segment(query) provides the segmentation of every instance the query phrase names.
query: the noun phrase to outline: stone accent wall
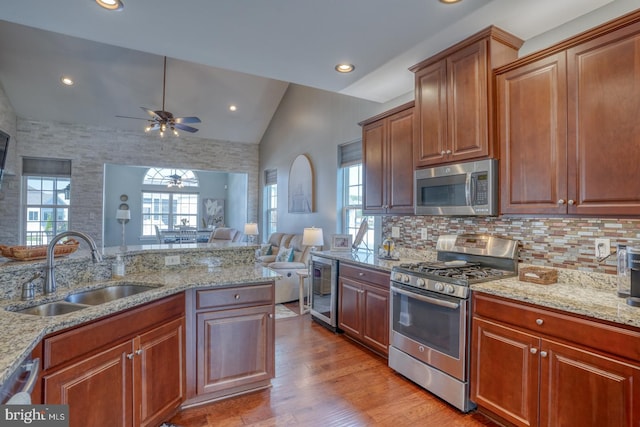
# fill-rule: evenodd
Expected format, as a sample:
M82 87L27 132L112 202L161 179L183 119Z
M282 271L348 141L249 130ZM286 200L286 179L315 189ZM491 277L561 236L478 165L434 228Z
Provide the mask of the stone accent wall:
M616 261L615 250L616 244L631 244L640 246L640 219L562 218L479 217L390 216L383 217L383 237L391 236L392 227L400 227L400 238L394 238L397 247L416 250L434 250L437 239L441 234L486 233L520 241L520 259L521 263L611 274L616 274ZM596 261L594 241L596 237L611 238L612 256L601 262ZM428 228L428 239L424 240L420 238L422 228Z
M157 134L149 135L88 126L17 119L18 159L24 156L68 159L72 160L70 228L89 233L100 246L103 240L103 195L104 163L127 165L167 167L248 173L248 220L257 221L259 146L255 144L208 140L182 135L178 138L166 135L163 139ZM5 244L18 244L18 230L20 205L19 198L20 179L16 178L1 203L7 214L7 218L0 218L0 243Z

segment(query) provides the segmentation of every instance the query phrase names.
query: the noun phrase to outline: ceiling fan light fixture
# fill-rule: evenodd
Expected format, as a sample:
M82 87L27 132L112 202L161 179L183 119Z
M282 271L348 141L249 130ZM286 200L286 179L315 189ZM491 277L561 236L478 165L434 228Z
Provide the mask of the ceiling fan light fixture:
M103 8L112 11L119 11L123 9L124 5L122 1L120 0L95 0L98 5Z

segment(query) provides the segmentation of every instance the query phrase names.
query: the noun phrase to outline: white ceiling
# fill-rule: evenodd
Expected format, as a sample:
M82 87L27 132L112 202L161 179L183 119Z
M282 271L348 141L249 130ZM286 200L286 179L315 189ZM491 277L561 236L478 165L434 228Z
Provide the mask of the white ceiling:
M140 107L158 110L162 105L162 55L168 56L167 71L166 109L177 116L199 116L203 122L195 136L212 139L253 143L259 142L290 82L384 103L413 89L413 74L407 70L410 66L492 24L502 28L526 40L609 3L614 0L465 0L455 5L445 5L436 0L271 0L267 1L227 0L126 0L123 11L110 12L98 7L94 0L0 0L0 81L17 115L22 118L83 124L141 132L145 122L114 117L118 115L146 118ZM344 76L332 69L339 62L355 63L356 71ZM63 73L72 76L76 83L71 89L58 83ZM239 105L235 114L228 111L229 104Z

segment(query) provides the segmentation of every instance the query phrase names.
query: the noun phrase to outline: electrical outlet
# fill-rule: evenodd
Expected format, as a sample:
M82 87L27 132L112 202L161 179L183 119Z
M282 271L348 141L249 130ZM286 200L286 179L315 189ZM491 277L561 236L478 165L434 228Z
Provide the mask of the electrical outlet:
M172 256L165 256L165 266L169 266L178 265L180 264L180 257L179 255L176 255Z
M603 258L609 256L611 252L610 245L610 238L595 238L595 258Z
M391 237L395 238L399 238L400 236L400 228L398 227L392 227L391 233Z
M428 238L428 229L426 228L421 228L421 239L423 240L427 240Z

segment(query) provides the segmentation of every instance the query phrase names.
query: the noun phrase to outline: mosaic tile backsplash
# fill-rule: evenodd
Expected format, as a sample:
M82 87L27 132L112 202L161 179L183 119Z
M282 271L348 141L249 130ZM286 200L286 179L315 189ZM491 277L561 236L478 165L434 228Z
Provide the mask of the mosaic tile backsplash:
M397 247L418 250L435 250L436 239L442 234L460 234L465 233L490 234L520 241L519 259L521 263L612 274L616 274L616 244L640 246L640 219L556 218L484 217L444 217L422 216L387 216L382 219L384 237L391 237L391 227L400 227L400 238L394 238ZM595 256L594 238L609 238L611 242L611 255L599 263ZM421 239L421 228L427 228L429 237L425 240Z

